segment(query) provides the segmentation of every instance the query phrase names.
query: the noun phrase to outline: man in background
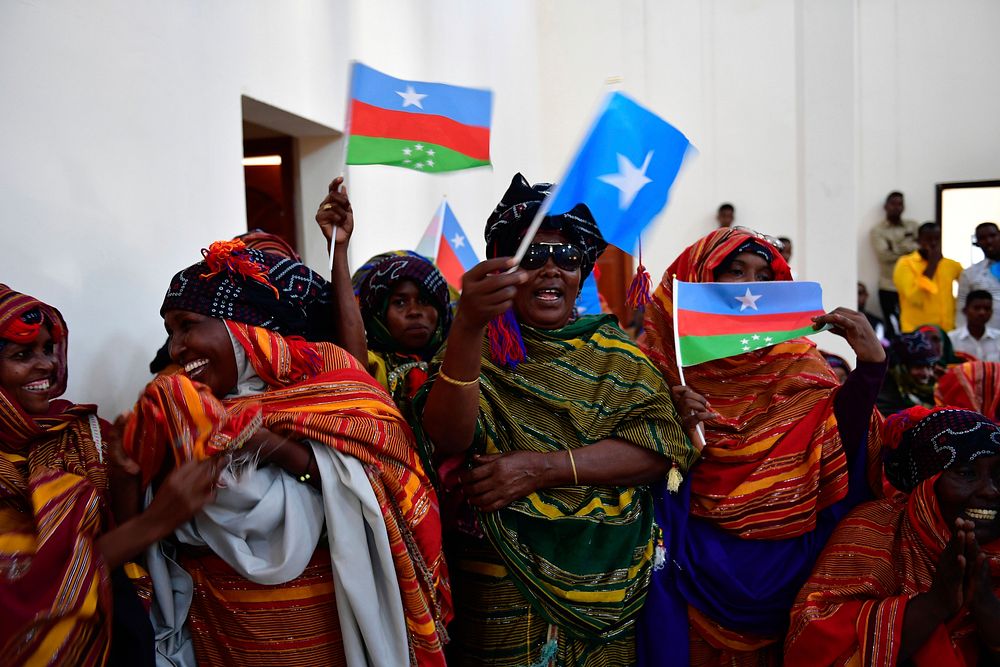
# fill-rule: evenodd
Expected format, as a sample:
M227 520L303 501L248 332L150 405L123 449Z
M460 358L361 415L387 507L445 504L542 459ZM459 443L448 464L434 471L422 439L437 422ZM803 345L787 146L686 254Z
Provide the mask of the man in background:
M1000 329L989 327L988 323L993 315L993 298L989 291L983 290L972 290L967 294L962 311L966 324L948 333L955 350L972 356L981 361L1000 362Z
M962 272L962 266L957 261L943 257L941 250L941 228L936 222L926 222L918 228L918 250L903 256L897 261L893 276L900 303L900 332L908 333L925 324L940 326L944 331L953 331L955 319L955 298L953 294L953 285Z
M889 339L899 332L898 326L900 314L899 297L893 278L893 274L897 261L902 257L917 250L917 221L903 219L902 214L905 209L904 197L901 192L893 191L887 197L884 205L885 219L874 226L870 234L871 242L879 263L879 274L878 295Z
M777 239L782 243L782 247L778 250L786 262L790 264L792 253L792 241L790 238L782 236Z
M986 258L964 270L959 278L958 305L965 304L968 297L974 290L984 290L991 295L993 302L1000 300L1000 229L995 222L983 222L975 228L975 245L983 251ZM1000 313L994 308L988 325L995 329L1000 329ZM956 315L956 323L960 325L966 323L964 310Z
M884 323L882 319L871 313L866 310L866 306L869 296L867 289L864 283L859 281L857 284L857 289L858 311L866 317L878 337L884 344L887 339Z
M729 203L724 203L719 206L716 218L719 228L728 228L733 224L735 212L734 206Z

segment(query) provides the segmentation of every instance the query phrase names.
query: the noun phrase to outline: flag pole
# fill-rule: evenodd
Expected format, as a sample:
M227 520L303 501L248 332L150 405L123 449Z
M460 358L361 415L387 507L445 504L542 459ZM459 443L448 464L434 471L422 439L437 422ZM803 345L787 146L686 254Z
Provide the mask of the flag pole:
M677 305L678 281L676 274L672 278L672 293L674 297L672 308L673 329L675 350L675 355L680 382L682 386L686 386L681 355L680 337L678 327L678 309ZM706 444L704 431L702 423L699 421L696 425L695 429L696 441L693 443L700 452Z
M430 259L436 266L440 253L441 246L444 241L443 236L443 228L444 218L446 214L447 200L446 195L442 197L436 217L438 221L438 225L433 238L437 240L434 246L434 257Z
M351 120L351 107L354 72L357 61L352 59L349 63L350 69L350 74L348 80L348 86L347 103L345 111L345 131L343 140L342 157L342 169L341 176L343 180L340 187L340 192L347 191L349 172L347 162L348 147L350 138ZM330 244L329 255L328 269L332 275L334 263L336 239L336 229L334 227Z

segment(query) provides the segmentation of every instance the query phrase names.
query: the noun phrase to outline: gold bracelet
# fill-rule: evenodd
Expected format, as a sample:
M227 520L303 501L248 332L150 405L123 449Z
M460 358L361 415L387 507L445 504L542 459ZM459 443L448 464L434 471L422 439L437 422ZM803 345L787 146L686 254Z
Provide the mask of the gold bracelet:
M465 387L473 385L479 382L479 377L477 376L474 380L464 381L455 379L447 375L444 371L442 366L438 371L438 377L451 385L459 387Z
M574 480L574 486L579 484L578 480L577 471L575 464L574 458L571 449L566 449L568 456L569 454L569 459L571 463Z

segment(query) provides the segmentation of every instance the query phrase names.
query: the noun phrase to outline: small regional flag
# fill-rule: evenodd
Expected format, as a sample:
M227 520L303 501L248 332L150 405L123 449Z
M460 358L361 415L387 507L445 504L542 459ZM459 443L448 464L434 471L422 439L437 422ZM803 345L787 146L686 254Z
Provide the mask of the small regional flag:
M417 252L432 259L448 283L455 289L461 289L461 278L464 273L479 263L479 259L447 201L442 201L417 247Z
M354 63L352 71L348 128L347 164L382 164L429 172L452 171L491 164L489 151L492 98L492 91L435 83L399 80L359 63Z
M689 283L675 280L675 334L678 338L678 365L689 366L740 354L818 332L813 326L812 317L824 314L820 283L791 281L736 283Z
M552 215L566 212L581 202L587 204L606 240L630 254L635 250L641 232L663 208L690 144L682 132L620 92L610 94L558 187L550 207Z

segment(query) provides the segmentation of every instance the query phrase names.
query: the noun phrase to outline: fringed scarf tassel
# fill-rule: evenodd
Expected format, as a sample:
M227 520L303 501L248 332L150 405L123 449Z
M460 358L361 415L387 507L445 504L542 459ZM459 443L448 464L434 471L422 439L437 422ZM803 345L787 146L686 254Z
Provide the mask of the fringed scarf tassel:
M519 325L512 309L509 309L501 315L493 318L488 324L488 336L491 357L494 363L510 368L514 368L527 357Z
M650 275L642 263L641 241L640 240L638 264L635 275L632 280L627 292L626 299L626 305L630 308L635 309L643 307L651 302L651 280Z
M675 494L678 492L683 481L683 476L676 461L673 461L671 468L668 473L666 485L668 492Z

